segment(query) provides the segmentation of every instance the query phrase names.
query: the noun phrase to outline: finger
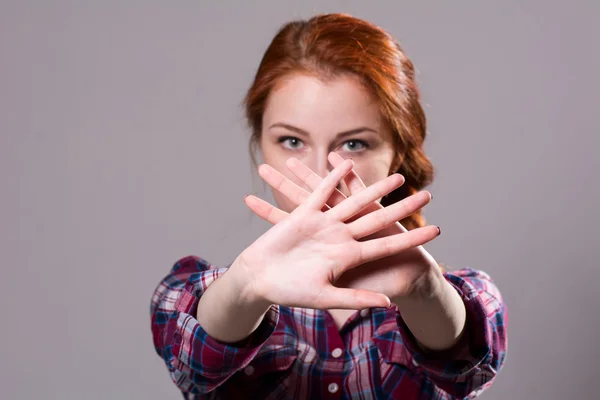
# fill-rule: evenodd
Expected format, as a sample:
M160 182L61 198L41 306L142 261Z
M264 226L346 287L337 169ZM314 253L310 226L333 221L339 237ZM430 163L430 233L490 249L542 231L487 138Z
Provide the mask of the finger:
M323 179L302 162L290 162L291 158L287 163L288 167L293 174L308 187L313 191L320 185ZM346 199L346 196L336 188L331 197L327 200L327 204L332 207ZM337 163L337 165L342 163Z
M353 170L343 179L350 192L353 195L361 191L366 188L366 186L356 172ZM345 160L344 158L335 152L330 152L328 156L329 162L335 167Z
M339 183L343 178L352 168L354 164L352 160L345 160L345 162L333 169L309 197L304 204L309 208L317 209L321 209L329 198ZM298 159L293 158L289 160L293 168L295 163L299 163Z
M407 232L375 239L359 242L359 247L361 252L359 265L371 261L386 257L414 247L422 245L434 239L440 234L439 227L435 226L424 226Z
M267 164L262 164L258 169L259 174L263 180L267 183L274 189L278 191L295 205L298 206L308 199L311 193L296 184L288 178L286 177L274 168ZM321 211L326 211L331 208L325 204Z
M366 186L354 169L344 178L344 180L352 195L364 190ZM331 152L327 158L334 167L338 165L345 159L336 152ZM401 175L403 180L403 185L405 181L405 177Z
M392 191L401 185L403 180L400 174L392 174L386 178L375 183L369 187L356 194L351 196L327 212L329 215L337 220L345 221L379 199Z
M357 173L354 168L344 179L344 181L349 190L351 195L357 194L358 193L366 188L366 186ZM369 213L384 208L380 203L376 201L371 204L363 209L363 212L345 221L347 222L351 222L355 219L359 218L361 214L365 213ZM336 152L330 152L328 158L330 162L334 167L338 165L345 159ZM406 179L402 176L403 182Z
M257 215L268 222L276 224L282 220L289 216L289 214L275 207L269 203L257 197L252 195L248 195L244 200L246 205Z
M258 170L260 177L274 189L278 191L289 200L296 205L302 204L310 195L310 193L294 183L268 164L263 164L259 166Z
M332 286L329 288L324 290L320 297L321 303L319 306L324 309L352 309L356 310L374 307L383 307L387 308L391 303L390 299L384 294L362 289L340 288Z
M350 230L353 237L357 239L370 235L383 229L395 223L416 212L431 201L431 193L427 191L422 191L406 198L401 201L375 211L363 216L347 225Z

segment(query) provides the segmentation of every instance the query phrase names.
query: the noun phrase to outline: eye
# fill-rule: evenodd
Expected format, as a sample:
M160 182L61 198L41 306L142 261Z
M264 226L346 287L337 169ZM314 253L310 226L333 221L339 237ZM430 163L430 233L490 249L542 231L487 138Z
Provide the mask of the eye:
M368 148L368 147L367 143L361 140L349 140L344 143L343 147L346 146L344 150L348 151L353 152L361 150Z
M303 142L299 139L295 137L286 136L278 139L278 142L283 144L285 148L292 149L298 149L302 147L303 146Z

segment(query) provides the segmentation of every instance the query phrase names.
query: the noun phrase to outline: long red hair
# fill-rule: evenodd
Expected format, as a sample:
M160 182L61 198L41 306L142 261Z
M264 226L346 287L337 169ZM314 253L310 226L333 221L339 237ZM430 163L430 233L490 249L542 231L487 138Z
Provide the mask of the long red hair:
M325 80L347 74L358 77L366 88L370 90L378 101L381 113L392 130L396 153L389 174L397 172L405 177L405 184L381 200L384 206L394 203L422 189L433 181L434 167L424 152L423 145L426 134L426 118L420 102L420 94L416 83L413 64L405 54L397 41L386 31L366 21L344 14L321 14L307 20L295 20L282 26L268 47L257 70L254 80L244 100L246 115L251 131L250 150L253 163L257 164L254 155L262 133L262 119L269 93L283 77L298 73L310 74ZM425 225L425 221L420 211L399 221L408 230Z

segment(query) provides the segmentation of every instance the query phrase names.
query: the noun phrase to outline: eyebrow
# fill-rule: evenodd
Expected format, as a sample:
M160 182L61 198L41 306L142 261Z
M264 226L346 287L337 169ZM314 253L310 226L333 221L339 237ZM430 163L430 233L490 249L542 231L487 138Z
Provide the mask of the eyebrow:
M336 138L340 138L364 132L372 132L377 134L378 132L372 128L366 127L360 127L354 129L337 133ZM299 134L306 136L311 136L308 132L297 127L284 123L274 123L268 128L270 129L276 127L281 127Z

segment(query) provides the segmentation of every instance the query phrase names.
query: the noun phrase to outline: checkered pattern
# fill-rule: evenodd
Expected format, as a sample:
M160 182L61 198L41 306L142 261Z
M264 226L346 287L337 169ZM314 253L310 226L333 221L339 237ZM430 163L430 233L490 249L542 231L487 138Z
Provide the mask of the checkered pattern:
M451 399L474 398L491 384L504 363L507 343L505 331L506 313L500 292L486 273L470 268L444 273L446 278L462 296L467 312L467 330L461 341L450 350L426 354L420 350L397 309L373 308L356 312L339 331L330 314L322 310L271 306L260 326L244 341L232 345L218 342L207 334L194 318L200 296L213 281L226 272L227 268L219 268L198 257L190 256L178 261L156 288L151 303L151 325L155 349L165 363L173 381L186 399Z

